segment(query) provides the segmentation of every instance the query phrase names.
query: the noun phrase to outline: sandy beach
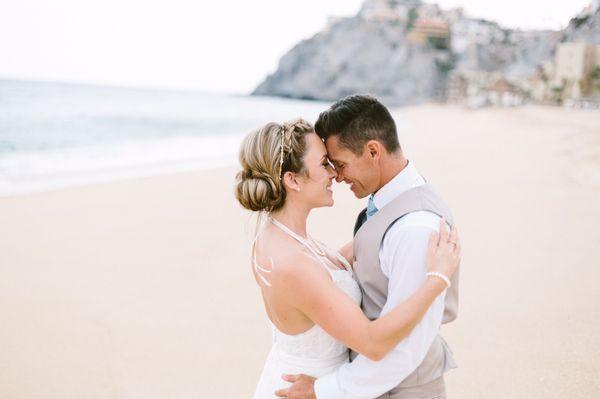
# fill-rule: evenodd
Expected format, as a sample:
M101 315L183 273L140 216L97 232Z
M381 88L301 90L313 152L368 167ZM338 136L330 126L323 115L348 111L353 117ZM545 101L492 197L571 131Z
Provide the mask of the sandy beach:
M233 194L235 166L216 170L168 175L70 188L0 199L0 397L4 399L250 398L270 345L270 329L249 267L249 248L256 220L236 203ZM529 106L523 108L470 110L447 106L428 105L400 109L394 114L406 124L399 132L401 146L422 174L438 188L453 209L463 245L459 318L440 330L454 351L459 367L446 375L449 398L592 398L600 391L600 116L598 112ZM335 207L314 211L309 224L312 235L336 247L350 240L354 218L365 202L356 200L344 185L334 186Z

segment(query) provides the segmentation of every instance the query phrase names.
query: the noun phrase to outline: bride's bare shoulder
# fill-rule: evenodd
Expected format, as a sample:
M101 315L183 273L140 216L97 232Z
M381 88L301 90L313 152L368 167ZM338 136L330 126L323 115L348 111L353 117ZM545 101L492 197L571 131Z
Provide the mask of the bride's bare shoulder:
M279 251L275 257L273 257L272 268L270 275L270 279L273 286L285 289L298 289L304 286L314 284L318 281L329 280L328 276L315 258L301 249L295 249L288 251Z
M258 262L265 268L268 268L269 280L272 286L285 288L312 281L314 278L318 279L328 277L315 257L300 243L275 229L265 229L259 238L256 249Z
M311 254L306 252L303 248L292 248L286 251L285 248L279 248L273 259L273 273L286 277L307 274L318 270L319 263Z

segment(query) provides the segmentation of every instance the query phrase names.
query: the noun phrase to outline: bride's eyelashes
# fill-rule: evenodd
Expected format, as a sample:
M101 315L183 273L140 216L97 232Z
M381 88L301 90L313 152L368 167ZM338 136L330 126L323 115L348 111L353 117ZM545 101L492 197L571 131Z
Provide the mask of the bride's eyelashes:
M329 159L328 158L324 158L322 163L320 164L324 167L327 168L329 166L333 167L333 166Z

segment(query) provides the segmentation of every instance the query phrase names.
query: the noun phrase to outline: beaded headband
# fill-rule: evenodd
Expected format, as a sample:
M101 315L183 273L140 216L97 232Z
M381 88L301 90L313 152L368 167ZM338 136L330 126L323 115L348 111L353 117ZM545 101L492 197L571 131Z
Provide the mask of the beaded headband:
M279 170L279 175L281 179L282 170L284 159L284 146L285 130L285 126L282 126L281 133L281 143L280 147L281 147L280 151Z

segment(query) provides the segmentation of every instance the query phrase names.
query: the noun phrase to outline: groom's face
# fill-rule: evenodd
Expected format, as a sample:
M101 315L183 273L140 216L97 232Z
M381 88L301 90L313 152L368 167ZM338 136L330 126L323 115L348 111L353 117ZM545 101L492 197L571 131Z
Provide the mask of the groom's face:
M363 198L376 191L379 177L377 166L369 156L367 151L363 151L362 155L357 155L340 143L337 135L328 137L325 143L328 156L335 168L337 173L336 181L345 183L349 185L351 190L357 198Z

